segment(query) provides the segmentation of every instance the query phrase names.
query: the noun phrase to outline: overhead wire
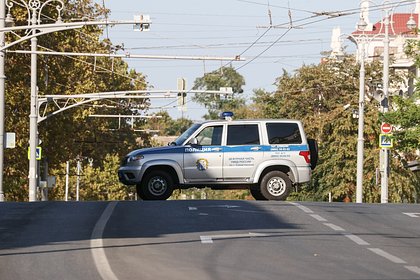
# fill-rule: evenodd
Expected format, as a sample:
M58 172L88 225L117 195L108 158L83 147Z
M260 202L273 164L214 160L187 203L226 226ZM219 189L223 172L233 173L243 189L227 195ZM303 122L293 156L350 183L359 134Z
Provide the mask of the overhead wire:
M132 77L129 76L124 74L119 73L107 68L100 66L96 65L93 63L72 56L68 56L64 55L63 56L75 61L98 68L101 72L102 71L132 80ZM90 34L77 29L73 30L80 34L82 34L96 41L96 37L94 37ZM38 47L48 51L55 51L52 49L38 44ZM18 2L14 0L12 0L13 3L18 5L22 7L26 7L23 4ZM43 17L47 19L54 20L56 20L55 19L47 15L43 14L42 15ZM11 32L17 37L22 38L22 36L21 36L15 32ZM55 8L56 6L50 3L48 5ZM70 88L67 84L66 88L70 90ZM104 0L103 0L104 7L105 9L105 5ZM107 35L109 39L109 34L107 34ZM106 26L108 27L108 23Z
M254 61L259 57L266 52L271 48L278 42L287 35L292 28L291 27L290 29L291 25L288 30L279 36L278 39L271 44L250 61L234 69L237 70L241 69L244 67L248 65ZM327 20L345 15L348 15L358 13L361 10L357 9L357 13L354 9L354 12L348 12L345 14L340 13L335 15L334 17L329 17L321 19L309 21L310 22L301 23L297 25L294 26L297 27L301 27L320 22ZM301 19L294 21L294 23L299 22L310 19L315 17L324 16L326 16L323 14L319 14L321 15L315 15L305 19ZM407 2L412 3L412 1L404 1L402 2ZM230 61L232 62L225 64L225 66L229 64L234 61ZM267 31L271 29L271 26L270 26ZM246 2L243 0L237 0L240 1ZM277 25L280 26L282 25ZM248 47L247 50L249 49Z
M300 9L292 9L285 7L275 5L271 5L271 7L278 8L286 9L294 11L310 13L312 16L300 19L294 20L295 27L302 27L310 25L327 20L346 15L355 14L360 12L360 8L354 9L349 9L340 11L330 12L323 14L318 14L312 11ZM288 34L291 29L290 27L274 41L265 49L261 52L255 56L248 62L235 69L238 70L254 62L258 58L262 57L262 55L279 42L283 38ZM259 40L267 34L271 29L271 25L267 30L255 40L244 50L240 54L241 56L247 52L250 49L260 44ZM396 2L389 2L384 4L372 6L370 10L375 11L380 10L393 4L396 4ZM400 7L405 6L410 5L415 1L411 0L407 0L403 1L398 1ZM261 3L251 1L243 0L236 0L239 2L246 2L255 4L259 4L266 5ZM308 20L321 16L327 16L329 17L326 18L309 21ZM94 64L77 59L73 57L69 57L72 59L78 60L88 64L92 65ZM235 60L233 60L223 65L226 66L230 64ZM107 38L109 38L108 28L107 30ZM333 16L329 16L327 14L336 14ZM125 75L120 75L129 78L131 78ZM19 4L18 2L14 1L12 2ZM105 8L104 0L103 0L103 4ZM43 48L50 50L44 46ZM111 73L113 72L110 70L108 71Z

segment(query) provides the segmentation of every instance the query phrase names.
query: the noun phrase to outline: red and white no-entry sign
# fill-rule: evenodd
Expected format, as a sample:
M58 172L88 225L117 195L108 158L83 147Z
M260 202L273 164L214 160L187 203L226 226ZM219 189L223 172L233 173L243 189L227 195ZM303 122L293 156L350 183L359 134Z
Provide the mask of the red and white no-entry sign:
M381 126L381 133L388 134L386 133L391 133L392 131L392 127L391 125L387 123L383 123Z

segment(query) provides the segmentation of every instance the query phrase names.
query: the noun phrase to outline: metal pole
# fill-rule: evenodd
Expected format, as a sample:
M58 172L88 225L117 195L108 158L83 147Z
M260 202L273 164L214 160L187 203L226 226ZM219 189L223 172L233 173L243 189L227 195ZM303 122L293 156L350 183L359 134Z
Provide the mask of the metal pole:
M386 10L385 19L384 26L385 24L385 36L383 41L384 45L383 62L383 85L384 101L382 107L383 113L388 113L389 77L389 23L390 25L389 16L389 10ZM384 166L381 178L381 203L388 203L388 194L389 160L389 153L388 149L381 149L381 153L383 154Z
M4 134L5 128L4 130L5 108L5 78L6 80L5 71L5 50L0 51L0 202L3 202L5 199L3 187L3 179L4 157ZM0 0L0 28L5 28L5 0ZM3 47L5 44L5 33L0 31L0 47Z
M65 193L65 201L68 201L69 185L69 180L70 164L68 160L66 163L66 176Z
M81 163L81 159L79 158L77 158L77 173L76 190L76 201L79 201L79 196L80 180Z
M29 172L29 201L32 202L37 200L36 196L37 180L37 161L36 157L37 137L37 119L38 115L37 104L37 54L32 52L31 57L31 86L30 109L30 131L29 135L30 149ZM36 52L37 48L37 37L33 37L31 40L31 51ZM32 24L36 26L37 20L37 14L35 10L33 10L32 19ZM34 36L37 31L33 28L32 32Z
M364 39L361 42L360 50L361 52L359 84L359 109L358 128L357 151L357 170L356 193L356 203L363 203L363 172L364 150L364 107L365 85L365 44Z
M47 158L44 158L43 162L44 166L44 171L42 177L42 181L45 181L46 183L47 184L43 186L41 190L41 201L48 201L48 176L49 178L48 169L48 162ZM41 173L40 171L39 174ZM38 165L39 167L39 164Z

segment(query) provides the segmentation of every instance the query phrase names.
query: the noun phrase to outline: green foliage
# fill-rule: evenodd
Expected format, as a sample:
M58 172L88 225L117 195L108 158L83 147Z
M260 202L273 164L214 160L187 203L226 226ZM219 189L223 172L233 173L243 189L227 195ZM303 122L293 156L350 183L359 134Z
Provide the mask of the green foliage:
M356 155L358 120L352 118L352 111L358 109L359 83L359 67L352 58L345 58L344 62L330 61L317 65L304 66L291 75L285 71L277 80L278 90L274 93L269 93L262 90L256 91L254 103L257 112L264 118L287 118L302 120L308 137L318 140L320 159L311 181L302 191L293 195L292 199L319 200L327 200L330 192L334 201L342 201L348 197L355 200L356 174ZM379 164L379 153L378 142L380 122L379 105L375 100L365 101L364 152L364 191L363 195L366 202L378 202L380 198L380 188L376 184L376 169ZM404 169L400 160L396 157L391 164L392 171L389 186L390 200L396 202L414 200L416 180L408 170ZM366 66L366 80L380 80L381 74L381 65L375 63ZM392 76L390 80L395 80L399 77ZM343 107L349 103L350 107Z
M393 132L396 141L395 146L396 149L408 155L408 160L414 160L414 152L420 148L420 105L417 100L420 100L420 92L417 92L409 98L398 96L392 98L392 104L393 110L387 113L383 117L384 121L391 124L396 128Z
M96 167L88 165L86 160L82 160L82 170L80 174L79 196L81 201L100 200L125 200L133 198L134 189L123 185L118 181L118 177L116 176L120 160L120 156L116 155L106 155L103 162L102 166ZM65 196L66 178L65 174L66 164L62 164L58 169L50 170L51 174L57 176L57 181L56 186L50 194L50 198L56 200L64 200ZM69 180L69 200L76 200L77 170L77 161L70 161L71 166Z
M202 77L198 78L195 80L193 89L212 90L218 90L222 87L232 87L233 93L234 93L233 97L208 94L196 94L192 101L194 101L205 106L208 110L208 114L203 117L206 119L217 119L220 112L227 111L234 111L239 109L245 105L245 100L236 95L243 93L242 85L245 85L245 80L236 70L231 67L222 67L222 68L206 74Z
M161 111L156 113L156 116L160 116L160 118L154 118L149 120L144 124L143 128L155 131L159 131L160 135L171 136L178 136L191 126L193 122L191 120L184 118L173 120L167 111Z
M106 154L117 154L121 157L136 146L137 137L147 138L149 136L131 131L129 120L123 120L118 134L113 128L118 128L118 120L92 118L88 116L95 113L106 114L133 114L133 106L145 109L148 104L143 101L125 99L118 101L114 99L96 102L73 108L49 118L38 125L44 156L48 158L50 168L57 169L66 161L74 159L79 155L93 158L97 168L103 168ZM73 57L38 55L38 86L40 95L49 94L79 94L123 90L143 89L147 86L144 76L129 69L124 60L107 58L95 60L88 57ZM27 153L29 134L30 90L30 55L8 53L6 59L6 116L5 121L6 131L15 132L17 137L17 148L5 151L4 181L6 200L26 200L28 164ZM51 48L55 51L96 53L101 52L109 52L112 46L109 41L101 39L103 30L95 25L81 29L59 32L38 36L38 48L45 51ZM107 11L90 0L66 1L66 8L62 16L64 21L87 19L102 19ZM16 4L12 10L17 25L27 25L27 11ZM42 23L50 23L57 17L54 5L47 5L43 11ZM22 32L16 35L7 34L7 43L26 35ZM40 108L42 112L51 113L55 105L50 104ZM29 40L10 49L29 48Z
M190 188L192 189L180 190L175 190L170 199L199 199L222 200L251 200L253 199L250 194L248 190L213 190L209 188L204 188L200 189L196 188Z

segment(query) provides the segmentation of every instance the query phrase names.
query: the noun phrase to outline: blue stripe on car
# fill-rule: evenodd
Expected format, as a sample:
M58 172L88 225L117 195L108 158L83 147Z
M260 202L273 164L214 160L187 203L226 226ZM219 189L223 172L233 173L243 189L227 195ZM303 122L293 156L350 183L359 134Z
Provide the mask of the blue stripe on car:
M242 146L199 146L195 147L189 146L182 146L172 147L170 146L166 147L154 148L142 150L137 150L137 153L144 154L144 155L151 154L162 154L185 153L211 153L224 152L228 153L233 152L257 152L292 151L305 151L309 150L308 145L246 145ZM253 150L251 149L259 146L260 150Z

